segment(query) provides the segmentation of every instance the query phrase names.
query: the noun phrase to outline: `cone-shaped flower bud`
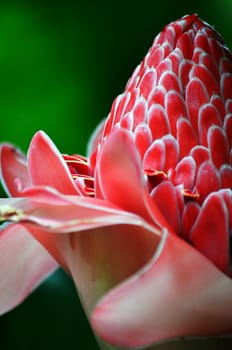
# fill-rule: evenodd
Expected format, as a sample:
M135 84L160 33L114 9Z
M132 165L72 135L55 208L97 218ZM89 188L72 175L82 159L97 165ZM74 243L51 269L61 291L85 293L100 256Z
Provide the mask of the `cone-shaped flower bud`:
M0 200L0 221L6 221L0 233L0 313L6 312L22 301L45 276L56 268L55 259L73 278L87 315L103 349L154 349L157 342L179 337L221 335L232 332L232 118L232 56L219 34L196 15L190 15L167 25L155 39L151 48L128 82L124 93L116 97L108 117L98 128L92 137L87 158L77 155L62 155L44 132L35 133L26 158L10 144L2 144L0 150L0 162L1 180L10 198ZM13 271L8 277L5 271Z

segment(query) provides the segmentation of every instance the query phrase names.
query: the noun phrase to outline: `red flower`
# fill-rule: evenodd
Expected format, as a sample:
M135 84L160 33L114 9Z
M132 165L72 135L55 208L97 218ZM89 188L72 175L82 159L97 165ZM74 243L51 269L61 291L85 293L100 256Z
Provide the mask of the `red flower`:
M96 333L102 338L113 345L132 348L148 346L158 341L180 336L222 334L232 332L232 254L231 250L232 210L232 56L217 32L195 15L190 15L170 24L156 37L150 50L129 81L123 94L117 97L108 118L99 128L92 139L88 159L80 156L61 156L49 138L42 132L37 133L32 140L26 161L21 154L9 145L1 145L1 176L6 189L12 198L0 200L0 218L10 222L1 232L0 251L8 249L11 259L3 260L1 273L17 261L23 261L20 252L32 244L32 236L44 246L62 267L72 275L84 306ZM25 275L25 264L20 265L13 277L6 278L0 285L0 308L3 312L14 306L27 295L46 272L51 271L51 263L46 269L48 255L37 268L38 277L34 265L28 267L29 273ZM16 295L8 292L24 275L24 286ZM32 253L40 258L43 247ZM25 243L15 242L21 234ZM26 255L26 261L34 259Z

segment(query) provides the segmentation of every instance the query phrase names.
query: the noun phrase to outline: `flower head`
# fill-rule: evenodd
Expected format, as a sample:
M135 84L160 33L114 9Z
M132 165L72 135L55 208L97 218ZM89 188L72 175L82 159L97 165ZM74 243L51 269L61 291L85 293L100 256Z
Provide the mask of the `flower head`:
M17 231L24 239L24 245L19 242L13 254L14 259L21 259L20 252L26 244L30 246L37 240L73 278L85 309L97 334L111 344L128 348L150 346L157 341L180 336L222 334L232 332L232 254L231 250L232 210L232 55L217 32L196 15L189 15L168 25L155 39L151 48L128 82L124 93L115 99L109 116L99 127L92 138L88 158L77 155L61 155L47 135L39 131L33 138L26 158L9 144L1 145L1 178L8 193L12 198L0 200L0 219L10 222L1 232L0 249L14 247ZM47 263L37 278L33 267L25 280L25 287L16 295L4 293L0 300L0 310L5 311L12 307L25 297L42 277L57 266L39 251L35 251L35 256L43 256L42 261ZM0 289L10 290L24 272L25 263L8 283L6 279ZM9 269L12 260L4 265Z
M220 269L229 275L231 268L230 240L232 227L228 219L231 215L231 193L227 190L232 188L232 74L232 55L217 32L195 15L191 15L169 24L155 39L151 48L128 82L124 93L116 98L105 124L97 151L99 154L104 141L117 129L128 130L142 159L142 168L150 195L176 234L185 239L210 259ZM96 152L91 155L94 168ZM167 205L168 201L172 209Z

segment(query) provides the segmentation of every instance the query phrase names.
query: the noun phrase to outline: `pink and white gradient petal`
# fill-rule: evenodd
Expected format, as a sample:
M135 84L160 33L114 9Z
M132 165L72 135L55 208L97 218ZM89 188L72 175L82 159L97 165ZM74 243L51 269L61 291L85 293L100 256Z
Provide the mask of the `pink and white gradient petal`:
M63 158L58 150L54 144L48 136L43 132L39 130L34 136L30 144L28 155L28 167L31 180L33 186L50 186L56 189L62 193L69 194L80 194L77 188L69 170Z
M24 227L19 224L9 224L0 231L0 270L1 274L0 285L0 315L12 309L20 303L46 278L57 269L57 264L51 256L30 234Z
M10 144L2 144L0 147L0 177L5 190L8 195L13 196L19 196L22 190L30 186L30 178L28 172L27 166L27 162L25 156L18 150Z
M91 321L93 328L104 340L116 346L131 349L149 345L162 340L166 340L182 336L194 336L231 333L232 329L232 280L222 273L206 258L196 250L182 240L175 236L168 234L163 239L152 260L141 270L121 285L113 289L100 300L92 314Z
M117 129L108 136L107 140L103 143L96 168L96 188L99 188L99 192L104 199L116 205L126 211L137 214L149 222L160 228L167 227L171 233L172 229L162 215L159 209L151 199L148 192L142 168L142 161L131 134L127 131L122 129Z

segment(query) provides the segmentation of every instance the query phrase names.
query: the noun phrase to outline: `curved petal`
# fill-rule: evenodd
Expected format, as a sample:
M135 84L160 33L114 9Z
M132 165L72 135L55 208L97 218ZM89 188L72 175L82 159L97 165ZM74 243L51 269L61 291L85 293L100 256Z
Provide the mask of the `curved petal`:
M116 205L126 211L134 213L139 215L148 221L159 227L167 227L172 232L171 228L160 212L158 208L149 196L146 186L145 180L145 176L142 171L142 162L131 135L128 131L121 129L117 129L109 135L107 139L102 146L99 156L96 169L96 187L99 187L99 192L103 195L104 199Z
M30 185L30 181L28 172L27 167L26 159L24 155L18 150L13 146L9 144L2 144L0 147L0 177L5 190L9 196L19 196L22 190L26 188Z
M27 198L5 199L0 201L1 215L3 219L22 222L23 226L36 238L73 277L82 296L88 315L99 297L113 286L129 276L143 266L152 256L160 240L162 232L147 223L141 217L120 210L101 200L90 198L82 198L78 196L65 196L49 188L35 188L27 191Z
M0 232L0 269L1 273L0 286L0 315L12 309L20 303L51 273L57 268L57 264L51 256L30 234L25 228L18 224L10 224L2 229Z
M113 287L133 274L139 269L144 266L154 253L160 240L161 232L155 230L144 222L142 221L135 224L114 224L98 228L94 228L80 232L74 232L66 234L59 234L44 230L29 224L27 228L43 245L47 247L50 253L55 253L59 263L72 275L87 315L90 316L94 306L101 296L107 292Z
M229 268L231 251L230 253L230 237L229 218L230 216L226 205L222 195L223 191L219 191L210 194L204 202L201 208L199 215L196 219L191 231L189 238L189 242L199 251L211 260L222 272L227 273ZM232 193L229 189L229 201L230 205L232 205Z
M98 228L102 230L106 227L112 228L113 226L122 225L130 225L151 227L142 218L136 215L122 211L113 205L98 199L74 196L63 195L56 191L50 188L37 187L24 192L27 198L18 198L0 199L0 219L5 220L22 223L31 233L55 258L65 269L68 269L67 259L73 252L72 243L69 235L62 235L62 233L69 234L77 233L81 231L94 230ZM161 231L152 227L150 230L156 233L158 241L160 238Z
M50 231L63 233L66 232L72 232L85 230L93 228L125 223L130 224L139 224L144 220L133 213L126 212L119 209L113 204L95 198L63 195L51 188L35 187L24 192L25 198L0 198L0 221L4 220L16 222L29 222L50 230Z
M91 320L94 330L104 339L113 345L131 348L150 345L161 340L174 338L180 336L189 336L230 333L232 329L232 281L222 273L202 255L189 245L175 236L168 234L163 239L155 255L151 261L144 269L102 298L93 312Z
M43 132L39 130L34 136L31 142L28 153L28 165L30 177L33 185L42 186L50 186L56 189L62 193L69 194L80 194L78 190L66 164L58 150L49 137Z
M91 168L94 169L96 165L96 156L100 139L101 139L102 135L105 125L106 118L104 118L98 125L92 134L89 140L87 147L87 156L90 160Z
M160 236L161 232L158 232L144 222L133 225L121 224L89 230L82 234L73 234L72 239L73 254L69 260L69 268L76 285L86 311L89 317L94 306L101 296L107 292L113 287L127 278L144 266L154 253L160 240Z

